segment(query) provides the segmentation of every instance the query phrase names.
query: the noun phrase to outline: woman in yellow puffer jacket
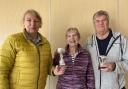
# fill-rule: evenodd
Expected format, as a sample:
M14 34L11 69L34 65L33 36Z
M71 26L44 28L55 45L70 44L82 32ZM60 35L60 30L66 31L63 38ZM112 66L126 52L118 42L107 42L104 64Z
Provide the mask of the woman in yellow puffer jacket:
M24 15L23 20L24 30L23 32L14 34L9 36L4 43L0 49L0 89L44 89L45 87L47 76L49 73L50 75L51 65L52 64L51 61L52 57L51 54L51 50L50 45L46 38L44 37L38 32L42 25L42 21L40 15L34 10L27 10Z

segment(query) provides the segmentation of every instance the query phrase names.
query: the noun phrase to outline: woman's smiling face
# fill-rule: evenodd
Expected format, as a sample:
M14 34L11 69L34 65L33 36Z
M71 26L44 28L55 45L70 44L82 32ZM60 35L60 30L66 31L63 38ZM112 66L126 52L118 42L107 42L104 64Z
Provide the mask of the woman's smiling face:
M76 31L72 30L68 32L67 33L66 37L67 41L67 45L68 43L70 47L72 47L77 46L79 42L79 38Z

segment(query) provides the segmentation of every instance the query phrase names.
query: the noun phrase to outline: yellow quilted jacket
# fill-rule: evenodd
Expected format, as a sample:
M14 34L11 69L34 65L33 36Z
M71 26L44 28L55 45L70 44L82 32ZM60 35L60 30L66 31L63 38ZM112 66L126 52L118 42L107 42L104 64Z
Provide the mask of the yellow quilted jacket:
M45 87L47 76L49 73L50 75L51 63L52 65L51 60L52 59L50 46L48 41L44 37L40 35L41 41L38 45L33 44L31 41L26 38L25 33L19 33L9 36L0 49L0 89L44 89Z

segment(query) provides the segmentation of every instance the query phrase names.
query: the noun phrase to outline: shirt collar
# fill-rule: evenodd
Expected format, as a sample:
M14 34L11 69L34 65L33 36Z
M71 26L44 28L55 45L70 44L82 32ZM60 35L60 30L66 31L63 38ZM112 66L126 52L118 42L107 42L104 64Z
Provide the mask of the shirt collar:
M27 40L29 40L35 44L38 44L41 40L40 35L39 37L39 33L37 33L37 36L33 41L29 33L24 29L25 37L26 35Z
M78 46L77 51L78 49L78 53L82 52L83 50L81 45L80 44L76 45ZM67 44L65 48L65 52L68 53L69 53L69 45Z

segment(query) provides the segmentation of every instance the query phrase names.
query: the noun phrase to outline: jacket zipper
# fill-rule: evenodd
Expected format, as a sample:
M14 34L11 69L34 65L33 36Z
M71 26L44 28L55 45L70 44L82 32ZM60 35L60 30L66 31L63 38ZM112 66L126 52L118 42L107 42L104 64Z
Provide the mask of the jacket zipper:
M37 50L38 56L39 61L38 59L39 63L39 67L38 65L39 69L38 74L37 85L37 89L38 89L38 84L39 86L38 82L39 83L40 71L40 56L39 45L36 46Z

